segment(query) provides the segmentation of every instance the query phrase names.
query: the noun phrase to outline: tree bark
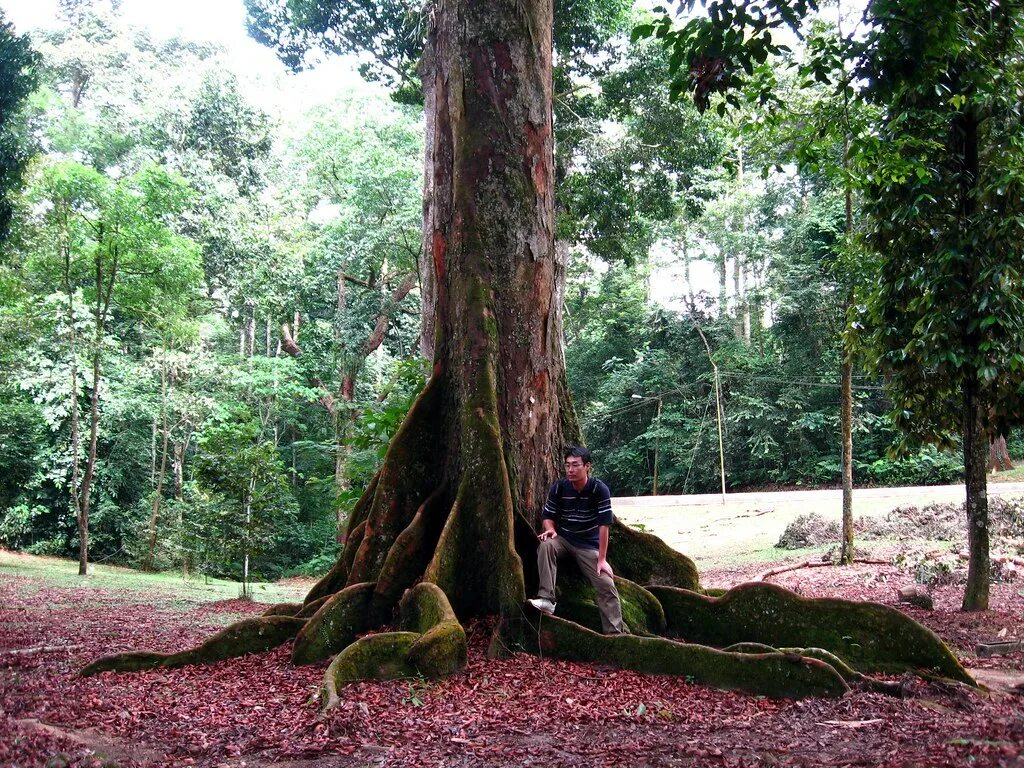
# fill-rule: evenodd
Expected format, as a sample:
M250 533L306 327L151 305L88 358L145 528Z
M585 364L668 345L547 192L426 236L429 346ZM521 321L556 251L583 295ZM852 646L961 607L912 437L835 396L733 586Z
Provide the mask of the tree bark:
M1006 471L1014 469L1014 465L1008 452L1006 436L1002 434L996 434L991 441L989 451L989 463L988 467L990 472Z
M165 349L160 371L161 381L161 424L162 444L152 503L148 529L148 539L147 554L143 566L143 570L150 571L154 570L156 544L159 520L168 454L169 434L167 412L168 374L166 364L166 351Z
M982 611L988 609L990 578L989 529L986 470L988 449L988 440L985 424L986 409L976 377L968 377L963 388L964 416L963 437L969 558L967 583L965 589L962 607L963 611Z
M853 491L853 479L852 410L853 401L852 392L852 376L853 366L852 361L844 343L843 348L843 360L841 372L841 419L842 453L841 467L842 473L842 536L840 562L845 565L852 564L854 556Z

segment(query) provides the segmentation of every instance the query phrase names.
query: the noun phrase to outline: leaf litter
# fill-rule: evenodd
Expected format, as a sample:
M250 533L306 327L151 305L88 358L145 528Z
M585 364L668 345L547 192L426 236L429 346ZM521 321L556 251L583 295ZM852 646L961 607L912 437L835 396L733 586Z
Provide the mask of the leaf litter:
M177 650L199 642L222 625L225 614L252 615L263 606L227 601L187 611L142 601L144 594L49 586L39 578L12 577L0 584L0 734L0 767L153 766L364 766L368 765L511 766L647 765L652 766L1024 766L1024 697L982 692L914 679L904 699L857 691L839 700L774 700L699 687L677 677L644 675L600 665L565 662L517 653L503 660L485 657L492 626L484 621L469 624L470 652L466 670L436 683L420 679L356 683L345 689L341 705L321 718L317 692L326 664L298 667L290 664L290 646L205 666L78 678L76 671L99 655L131 649ZM933 612L896 603L895 589L910 578L895 565L790 571L774 581L804 594L869 599L894 605L934 629L970 666L1021 670L1021 653L977 661L972 654L977 636L1005 629L1018 638L1024 629L1024 598L1013 585L993 584L992 612L960 614L957 588L937 588ZM705 573L706 583L725 587L753 577L754 570L733 569ZM5 654L5 650L42 648L29 654Z

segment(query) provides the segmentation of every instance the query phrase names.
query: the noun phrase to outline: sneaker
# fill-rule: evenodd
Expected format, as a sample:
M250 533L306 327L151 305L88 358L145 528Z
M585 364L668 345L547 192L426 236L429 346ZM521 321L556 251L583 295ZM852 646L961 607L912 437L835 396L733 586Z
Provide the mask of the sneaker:
M539 598L529 599L527 602L539 611L546 614L553 614L556 607L556 603L547 599L537 597Z

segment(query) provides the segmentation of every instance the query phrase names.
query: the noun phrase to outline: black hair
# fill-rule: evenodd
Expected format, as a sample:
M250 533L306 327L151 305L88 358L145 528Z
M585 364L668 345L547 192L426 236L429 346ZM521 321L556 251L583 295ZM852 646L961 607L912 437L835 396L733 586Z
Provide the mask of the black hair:
M569 445L564 452L564 459L568 459L570 457L575 457L580 458L584 465L592 464L591 454L588 448L575 445Z

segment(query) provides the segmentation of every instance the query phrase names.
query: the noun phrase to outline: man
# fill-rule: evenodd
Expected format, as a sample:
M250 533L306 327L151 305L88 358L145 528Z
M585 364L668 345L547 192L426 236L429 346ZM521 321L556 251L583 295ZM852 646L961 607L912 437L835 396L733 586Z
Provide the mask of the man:
M612 569L607 560L609 532L612 521L610 491L604 483L590 476L592 465L589 449L571 445L565 452L565 478L557 481L551 486L543 513L543 530L539 536L538 562L539 578L538 597L527 602L544 613L551 614L555 611L555 586L558 558L572 555L595 589L604 633L615 634L624 632L619 597L614 583Z

